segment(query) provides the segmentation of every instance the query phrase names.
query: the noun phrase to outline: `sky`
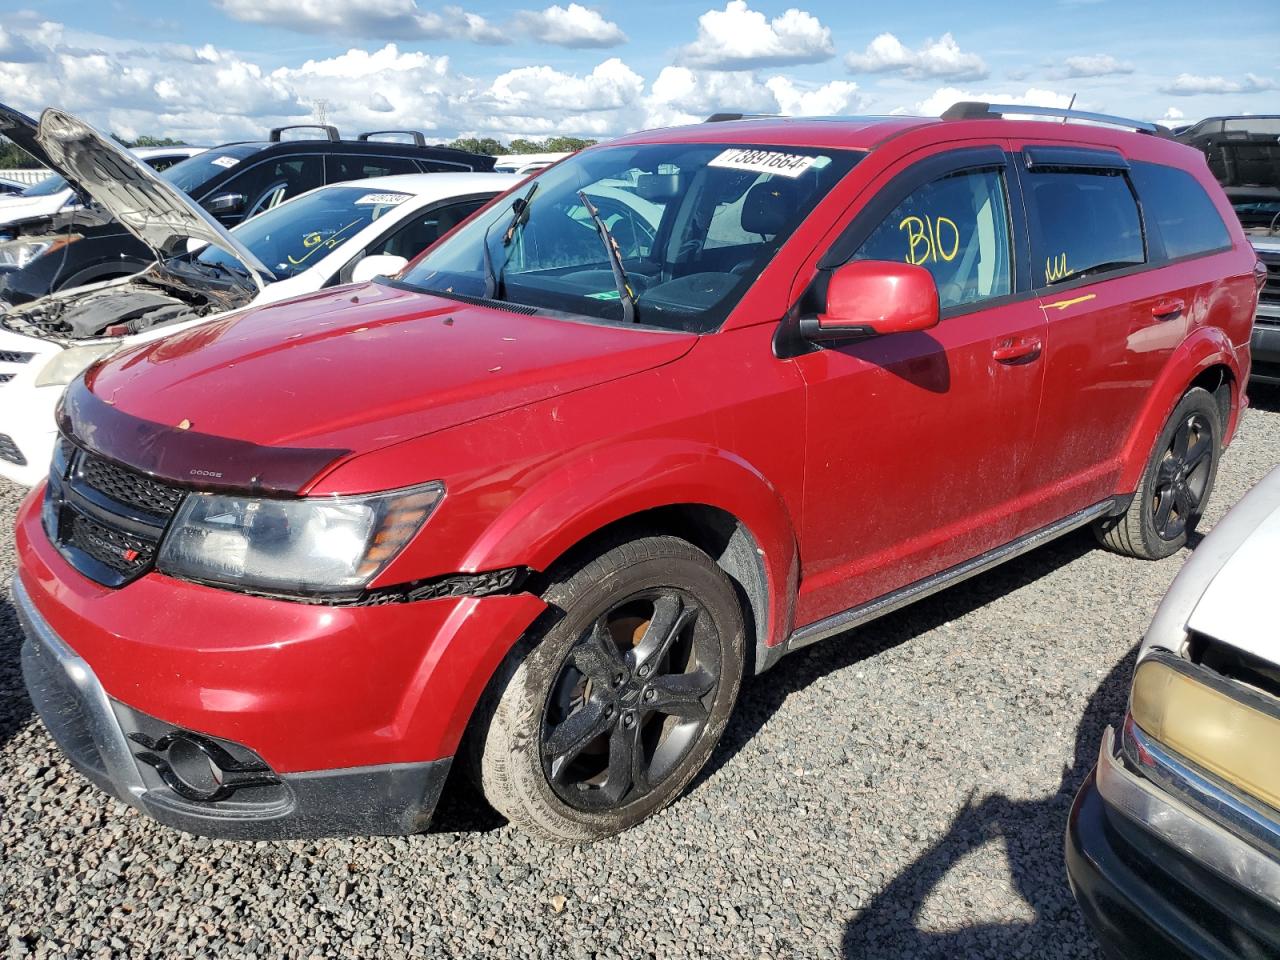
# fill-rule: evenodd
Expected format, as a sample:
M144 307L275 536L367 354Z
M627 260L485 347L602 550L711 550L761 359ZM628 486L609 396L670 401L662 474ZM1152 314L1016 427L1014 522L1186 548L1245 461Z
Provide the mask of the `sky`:
M956 100L971 99L1065 106L1074 94L1079 108L1177 124L1216 114L1280 112L1280 19L1273 0L1024 0L1019 4L953 0L800 0L797 6L763 0L606 0L600 3L461 0L462 6L406 0L44 0L37 4L0 0L0 100L33 115L52 104L122 136L171 136L205 144L260 137L273 125L313 122L320 113L346 133L388 128L425 130L432 138L581 136L600 139L642 128L697 121L716 111L825 115L906 113L935 116Z

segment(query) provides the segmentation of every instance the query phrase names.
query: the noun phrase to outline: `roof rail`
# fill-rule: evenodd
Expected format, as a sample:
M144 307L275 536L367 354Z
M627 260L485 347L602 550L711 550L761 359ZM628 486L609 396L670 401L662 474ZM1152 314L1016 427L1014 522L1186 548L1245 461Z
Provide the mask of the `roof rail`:
M421 131L413 130L378 130L363 133L358 136L358 141L370 141L375 137L391 135L396 135L409 136L415 146L422 147L427 146L426 137Z
M1005 117L1011 115L1059 118L1065 121L1071 119L1124 128L1148 134L1166 137L1171 135L1167 128L1153 123L1116 116L1062 108L966 101L954 103L940 116L944 120L961 120Z
M707 117L703 122L708 123L723 122L750 119L757 119L778 118L783 115L777 114L755 114L732 112L717 112Z
M327 141L336 142L342 140L338 130L334 125L311 124L301 124L284 126L271 129L269 139L273 143L282 142L282 133L289 130L310 129L324 131Z

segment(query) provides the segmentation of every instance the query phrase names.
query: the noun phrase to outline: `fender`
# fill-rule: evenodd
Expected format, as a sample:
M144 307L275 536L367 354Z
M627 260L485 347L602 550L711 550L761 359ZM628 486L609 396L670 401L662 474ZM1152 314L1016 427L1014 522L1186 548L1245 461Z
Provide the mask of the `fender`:
M581 541L615 522L650 509L690 504L714 507L729 513L743 525L753 542L763 573L768 612L757 627L757 644L772 647L790 635L794 591L798 576L798 556L794 523L779 493L759 471L735 454L698 441L655 438L626 442L563 465L532 486L480 535L466 556L463 570L472 571L523 565L544 571Z
M1243 388L1240 363L1234 346L1224 332L1216 327L1199 327L1179 345L1148 393L1148 399L1129 436L1123 452L1123 466L1118 485L1119 492L1132 492L1136 489L1156 439L1174 408L1193 380L1210 366L1223 365L1230 369L1232 380L1231 412L1228 423L1224 425L1224 447L1233 436L1240 409L1240 395Z

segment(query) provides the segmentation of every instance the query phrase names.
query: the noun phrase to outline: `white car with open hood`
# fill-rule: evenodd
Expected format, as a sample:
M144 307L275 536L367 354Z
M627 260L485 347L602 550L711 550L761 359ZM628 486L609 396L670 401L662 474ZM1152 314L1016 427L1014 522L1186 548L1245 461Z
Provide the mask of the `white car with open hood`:
M227 231L190 199L91 128L72 117L47 110L40 142L66 177L77 184L155 252L159 262L135 276L56 293L0 313L0 475L30 486L46 475L56 433L54 414L63 387L99 358L124 347L159 338L247 306L275 302L331 286L396 273L406 262L489 200L520 182L520 177L489 173L410 174L331 184L301 195ZM171 254L185 244L187 252Z

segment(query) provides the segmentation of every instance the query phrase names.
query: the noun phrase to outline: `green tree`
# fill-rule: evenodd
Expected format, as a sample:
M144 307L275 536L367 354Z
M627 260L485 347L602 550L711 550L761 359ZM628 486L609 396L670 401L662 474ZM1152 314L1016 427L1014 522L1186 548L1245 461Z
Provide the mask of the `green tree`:
M448 146L465 151L496 156L508 152L506 147L499 141L493 138L486 138L467 137L454 139Z
M41 166L28 153L4 137L0 136L0 169L12 169L31 168Z

